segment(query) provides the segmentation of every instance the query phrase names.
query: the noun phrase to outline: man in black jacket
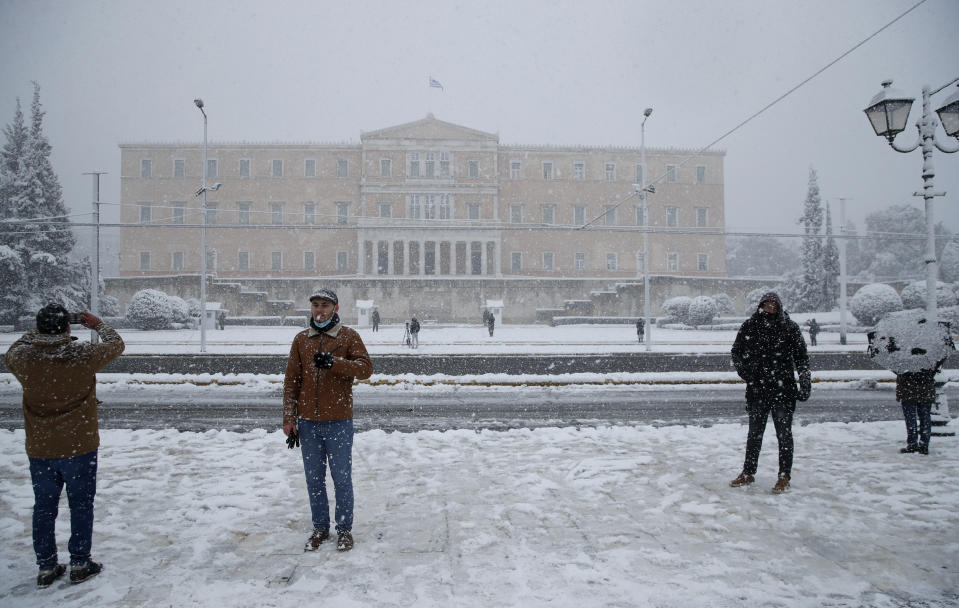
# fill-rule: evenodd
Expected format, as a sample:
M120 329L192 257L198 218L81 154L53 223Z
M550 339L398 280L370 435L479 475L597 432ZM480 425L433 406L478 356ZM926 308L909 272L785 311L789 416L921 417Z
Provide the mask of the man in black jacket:
M789 488L793 455L792 420L797 398L808 397L811 380L806 345L799 327L783 309L781 300L774 291L763 295L755 313L742 324L731 351L733 363L739 376L746 381L746 405L749 421L745 460L741 474L729 484L735 488L753 483L768 417L771 412L779 446L779 474L772 493L783 493ZM794 378L794 370L799 372L802 396Z
M932 406L936 401L935 376L944 361L937 362L935 369L900 373L896 373L896 398L901 404L904 416L907 433L907 447L900 449L900 453L912 453L917 452L923 455L928 455L929 442L931 434L931 412Z

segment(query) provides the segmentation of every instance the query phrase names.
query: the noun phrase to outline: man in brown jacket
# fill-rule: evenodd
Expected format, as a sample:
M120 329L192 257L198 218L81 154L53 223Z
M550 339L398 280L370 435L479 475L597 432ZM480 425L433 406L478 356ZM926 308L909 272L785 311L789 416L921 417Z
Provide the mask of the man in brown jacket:
M37 313L37 327L27 332L10 347L5 356L6 365L22 385L26 445L35 499L33 515L33 540L39 572L37 579L37 587L48 587L65 572L66 566L59 564L55 536L55 526L62 487L66 485L71 518L71 534L68 546L70 554L70 583L80 583L99 573L103 567L90 559L91 551L99 440L95 374L123 352L125 344L116 331L88 312L79 313L79 323L98 332L100 344L79 341L70 335L70 313L59 304L49 304Z
M283 431L290 438L289 447L300 442L314 529L305 546L305 551L314 551L329 538L330 515L326 487L326 465L328 460L335 493L335 516L338 550L344 551L352 549L353 495L351 469L353 434L353 412L352 389L354 378L365 379L372 375L372 363L362 340L356 331L341 324L338 315L338 298L334 291L322 289L310 296L311 314L307 329L297 334L293 340L285 376L283 408Z

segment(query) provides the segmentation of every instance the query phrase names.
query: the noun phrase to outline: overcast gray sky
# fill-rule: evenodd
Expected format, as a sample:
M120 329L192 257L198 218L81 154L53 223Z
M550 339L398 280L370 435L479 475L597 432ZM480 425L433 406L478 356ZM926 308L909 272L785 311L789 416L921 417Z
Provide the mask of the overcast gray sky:
M202 118L191 100L205 99L211 141L358 141L361 132L420 119L430 110L440 119L499 134L501 143L618 145L639 146L642 108L655 108L647 124L647 146L700 149L916 4L917 0L760 0L590 1L455 0L379 1L109 0L87 1L0 0L0 123L9 124L18 96L28 111L34 79L40 83L53 159L68 204L76 213L90 210L91 182L85 171L108 171L101 184L102 202L119 202L119 142L202 141ZM896 87L919 98L923 83L937 87L959 76L959 0L930 0L715 147L726 151L726 213L728 230L795 232L811 166L818 170L822 199L848 198L847 214L862 229L865 214L892 204L923 204L911 194L922 187L920 151L899 155L872 132L862 111L885 78L894 78ZM959 232L959 154L935 153L936 187L949 193L936 201L937 217ZM445 91L427 88L429 75L443 83ZM933 99L934 109L957 87L953 86ZM904 145L916 138L912 127L900 137ZM914 122L920 110L918 98L909 121Z

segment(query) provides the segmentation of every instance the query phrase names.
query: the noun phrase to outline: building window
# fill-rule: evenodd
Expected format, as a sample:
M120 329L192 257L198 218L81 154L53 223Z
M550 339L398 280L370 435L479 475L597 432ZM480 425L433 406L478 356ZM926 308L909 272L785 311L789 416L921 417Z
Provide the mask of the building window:
M251 216L252 202L237 202L237 223L243 225L249 225L251 222Z
M605 163L605 177L607 182L614 182L616 179L616 167L615 163Z
M141 178L148 178L152 177L152 159L142 159L140 168Z
M604 205L604 217L605 225L612 226L617 225L617 221L616 214L617 210L616 206L610 205Z
M447 220L451 219L451 212L452 214L450 195L444 194L440 195L439 210L439 219L443 220Z
M678 218L679 208L675 206L666 206L666 223L668 227L678 227L679 223Z
M440 176L445 178L450 176L450 156L449 152L440 152Z
M174 270L183 270L184 266L184 253L181 251L176 251L172 253L171 268Z
M644 182L644 168L642 164L635 164L635 182L642 185Z
M697 254L697 267L698 271L704 272L708 272L709 268L708 261L708 254Z
M337 218L336 220L338 224L347 224L349 217L349 202L336 202L336 208Z
M313 202L303 202L303 223L306 225L312 225L316 224L316 204Z
M554 204L545 204L541 206L542 224L555 224L555 208L556 208Z
M646 215L646 208L641 205L635 207L635 215L636 219L635 221L637 226L647 226Z
M543 180L553 180L553 163L550 161L545 161L542 163L543 175Z
M677 165L667 165L666 169L667 177L667 183L673 183L677 181Z
M247 251L239 251L237 258L237 270L250 270L250 253Z
M271 270L282 270L282 251L271 251Z
M667 253L667 271L672 272L678 271L678 253L674 252L669 252L671 253Z
M348 251L338 251L336 255L336 261L337 271L343 272L348 270Z
M316 159L304 159L304 177L316 177Z
M574 255L574 270L581 271L585 270L586 264L586 258L584 252L575 252Z
M522 252L511 252L511 272L518 272L522 270Z
M432 195L422 195L423 209L423 215L424 219L432 220L436 218L435 201L435 197Z
M184 224L185 218L185 210L186 202L176 202L172 204L172 224Z
M510 178L515 180L521 178L521 161L510 161Z
M543 252L543 269L547 271L553 271L554 269L555 254L552 252Z
M582 205L573 205L573 224L577 226L585 225L585 214L586 208Z
M468 178L479 178L479 160L468 160Z
M207 178L218 177L218 163L216 159L207 159Z
M276 178L283 177L283 159L272 159L272 177Z
M179 178L185 177L185 161L182 159L174 159L174 177Z
M392 203L379 203L379 217L384 218L392 218Z
M704 207L696 207L696 227L706 227L708 218L708 209Z
M347 159L337 159L337 178L345 178L349 176L349 164Z
M706 165L698 165L696 168L696 184L706 184Z
M315 252L311 251L303 251L303 270L311 270L315 269Z
M381 158L380 161L380 177L391 177L392 171L392 163L390 158Z
M139 254L139 270L150 270L151 260L151 253L148 251L140 251Z
M409 177L418 178L420 175L420 166L419 153L415 152L411 152L408 156L409 160Z
M470 203L467 207L469 220L480 220L481 206L477 203Z
M205 215L206 219L206 223L209 225L217 225L217 215L218 203L214 202L207 202L206 207L206 211Z
M270 205L271 220L271 224L276 225L283 225L283 202L271 202Z
M250 178L250 159L239 159L239 174L241 178Z
M410 194L408 200L408 215L410 219L420 219L420 203L421 205L420 195Z
M518 224L523 222L522 213L522 204L510 204L510 223Z
M424 173L425 177L429 178L433 178L435 175L435 153L431 152L427 152L425 158Z
M141 224L146 224L152 222L152 206L148 203L141 203L139 206L139 220Z
M585 161L573 161L573 170L572 175L573 179L578 181L585 180Z
M618 264L618 257L616 253L607 252L606 255L606 269L612 271L617 270Z

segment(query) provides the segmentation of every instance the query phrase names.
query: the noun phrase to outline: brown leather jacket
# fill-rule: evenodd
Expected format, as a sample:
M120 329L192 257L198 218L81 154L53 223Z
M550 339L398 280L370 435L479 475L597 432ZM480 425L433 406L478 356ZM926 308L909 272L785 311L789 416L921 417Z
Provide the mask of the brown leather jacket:
M40 334L34 329L27 332L10 347L5 356L6 365L23 386L23 408L26 437L26 453L31 458L64 458L82 455L97 449L99 444L96 386L96 373L121 354L125 347L123 340L113 328L102 323L96 330L102 341L98 344L78 340L68 334Z
M337 324L330 329L320 332L311 327L295 335L291 348L285 376L283 406L283 424L295 424L298 418L319 421L349 419L353 417L352 387L354 379L366 379L371 376L373 369L371 361L360 335L354 330L341 324ZM333 366L329 369L317 369L314 363L314 355L321 352L333 354Z

